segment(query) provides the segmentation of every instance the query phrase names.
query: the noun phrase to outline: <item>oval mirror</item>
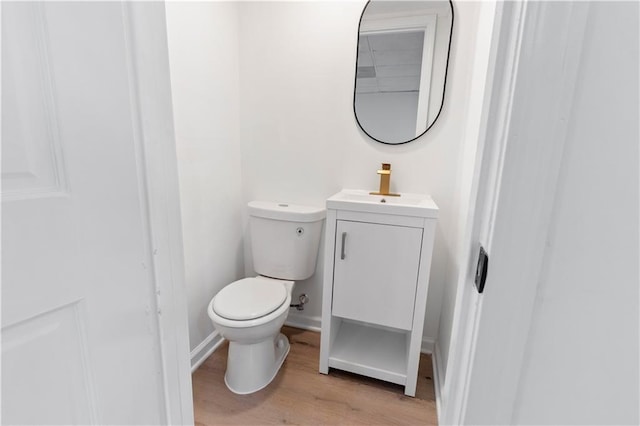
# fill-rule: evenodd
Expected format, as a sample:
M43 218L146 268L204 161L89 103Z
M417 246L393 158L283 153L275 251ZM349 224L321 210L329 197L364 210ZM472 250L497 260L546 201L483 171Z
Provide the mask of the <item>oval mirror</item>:
M410 142L425 133L437 120L443 105L453 23L453 6L450 0L401 1L371 0L366 5L360 19L354 97L354 111L358 124L367 135L379 142L389 144L400 144Z

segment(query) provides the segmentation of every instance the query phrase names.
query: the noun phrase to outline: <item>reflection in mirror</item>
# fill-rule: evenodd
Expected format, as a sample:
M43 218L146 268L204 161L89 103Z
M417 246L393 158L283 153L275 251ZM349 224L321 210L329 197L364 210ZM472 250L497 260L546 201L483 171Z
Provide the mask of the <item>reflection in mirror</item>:
M359 28L354 107L356 118L363 131L376 141L389 144L401 144L411 141L426 132L439 116L443 104L453 22L453 4L448 0L403 1L369 0L362 14Z

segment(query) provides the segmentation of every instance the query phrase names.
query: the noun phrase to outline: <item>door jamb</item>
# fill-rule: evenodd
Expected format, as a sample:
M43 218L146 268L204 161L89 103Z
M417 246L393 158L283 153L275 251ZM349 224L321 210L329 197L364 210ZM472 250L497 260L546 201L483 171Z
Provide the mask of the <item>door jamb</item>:
M136 134L137 155L144 221L147 227L150 278L156 298L156 316L162 371L157 372L161 376L164 404L164 416L167 424L194 424L190 357L188 335L187 296L185 283L183 246L176 147L174 134L165 9L163 2L152 3L142 2L122 2L122 8L125 37L128 47L128 64L130 76L132 106L135 114L133 118Z

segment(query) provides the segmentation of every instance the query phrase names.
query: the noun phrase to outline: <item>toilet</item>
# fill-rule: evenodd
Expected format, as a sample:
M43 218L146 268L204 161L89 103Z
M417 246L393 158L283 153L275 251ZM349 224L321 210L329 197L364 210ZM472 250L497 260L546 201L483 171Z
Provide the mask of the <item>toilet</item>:
M235 394L249 394L264 388L273 380L289 352L289 340L279 332L289 313L295 281L303 280L312 276L316 268L316 262L325 212L323 208L272 202L253 201L248 204L250 237L254 269L259 275L253 278L245 278L228 284L213 297L208 306L208 314L220 335L229 341L229 349L225 379L226 386Z

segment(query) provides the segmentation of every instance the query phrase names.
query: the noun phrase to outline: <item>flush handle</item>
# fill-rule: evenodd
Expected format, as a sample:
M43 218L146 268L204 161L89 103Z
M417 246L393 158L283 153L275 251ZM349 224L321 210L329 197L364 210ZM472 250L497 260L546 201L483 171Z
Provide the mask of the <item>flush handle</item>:
M347 232L342 232L341 241L341 260L344 260L346 256L345 253L345 244L346 240Z

